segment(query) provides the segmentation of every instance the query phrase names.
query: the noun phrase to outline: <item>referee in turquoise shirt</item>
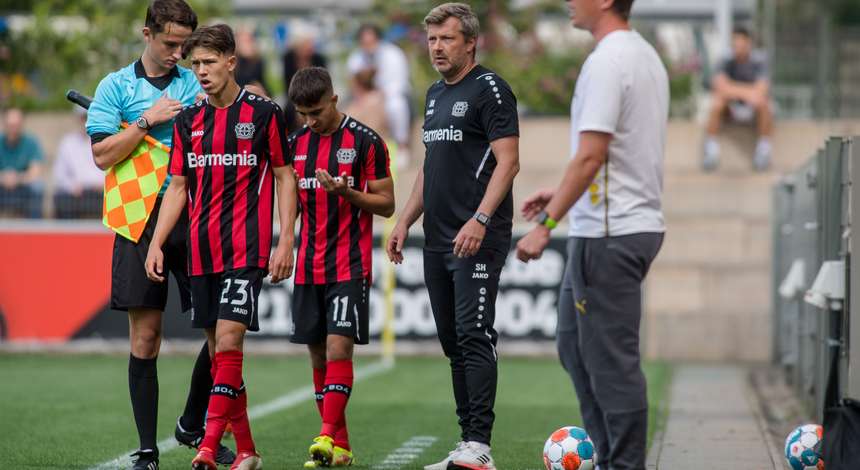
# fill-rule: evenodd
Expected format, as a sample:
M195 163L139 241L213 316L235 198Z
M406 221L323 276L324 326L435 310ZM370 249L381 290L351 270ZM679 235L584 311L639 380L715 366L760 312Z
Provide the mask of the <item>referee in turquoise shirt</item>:
M98 86L88 114L87 131L91 138L94 161L99 168L106 170L125 159L148 133L170 148L174 118L184 106L192 105L202 90L192 71L178 65L183 44L197 26L197 16L185 0L154 0L147 9L145 25L142 31L146 46L140 59L105 77ZM135 243L119 235L115 235L112 264L111 309L128 312L130 328L130 353L128 375L131 402L140 442L133 470L157 470L159 453L156 443L158 400L159 395L156 362L162 338L162 315L167 301L168 283L155 283L147 279L144 265L161 201L159 197L140 240ZM177 421L175 437L182 444L196 448L204 436L204 420L212 384L210 355L205 340L193 370L188 398L183 414ZM183 312L191 309L186 257L187 214L173 231L164 247L165 269L171 271L177 280ZM216 460L221 464L231 464L236 457L232 451L221 445ZM126 129L119 130L122 120L130 124ZM159 192L161 196L170 179Z

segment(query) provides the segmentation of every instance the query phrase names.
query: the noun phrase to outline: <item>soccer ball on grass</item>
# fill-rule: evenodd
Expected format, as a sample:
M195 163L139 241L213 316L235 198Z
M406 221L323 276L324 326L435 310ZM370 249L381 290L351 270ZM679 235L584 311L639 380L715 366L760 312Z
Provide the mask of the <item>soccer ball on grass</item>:
M552 433L545 443L543 454L543 459L546 470L593 470L595 466L596 456L593 443L583 429L575 426L566 426Z

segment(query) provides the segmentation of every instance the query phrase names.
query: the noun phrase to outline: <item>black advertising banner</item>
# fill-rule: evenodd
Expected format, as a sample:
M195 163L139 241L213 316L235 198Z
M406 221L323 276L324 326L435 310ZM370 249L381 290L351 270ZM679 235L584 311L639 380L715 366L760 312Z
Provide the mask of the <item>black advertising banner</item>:
M557 295L564 268L566 238L552 238L541 259L526 264L516 260L513 250L509 253L502 275L499 293L497 298L495 328L503 339L545 340L554 338L557 319ZM422 235L416 234L409 237L404 248L404 263L393 268L397 283L392 296L394 310L393 332L398 339L431 339L437 336L423 276ZM259 297L259 315L260 331L250 337L287 338L292 334L291 296L293 288L292 279L276 285L265 282ZM382 248L381 235L374 236L373 268L373 282L370 295L369 326L371 337L376 339L381 336L385 320L385 292L386 272L391 266ZM127 318L123 313L104 309L73 336L77 338L105 337L110 338L127 338ZM180 314L175 285L171 280L171 293L165 317L164 334L166 338L200 338L201 333L190 328L188 315Z

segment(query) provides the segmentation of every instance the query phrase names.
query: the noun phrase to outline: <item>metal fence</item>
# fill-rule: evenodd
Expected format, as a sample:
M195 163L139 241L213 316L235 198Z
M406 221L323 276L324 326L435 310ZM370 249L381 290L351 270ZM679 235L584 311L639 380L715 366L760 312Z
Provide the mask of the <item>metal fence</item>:
M774 356L808 410L820 419L823 415L824 398L832 356L841 344L839 382L844 397L860 398L860 345L852 351L850 338L860 341L860 301L853 306L850 300L855 292L860 296L860 282L851 280L851 246L860 246L860 231L851 232L851 222L857 217L860 204L852 204L852 181L860 181L860 152L856 148L860 142L852 138L831 138L821 150L802 167L782 179L773 189L773 256ZM853 333L850 328L852 323L858 326Z

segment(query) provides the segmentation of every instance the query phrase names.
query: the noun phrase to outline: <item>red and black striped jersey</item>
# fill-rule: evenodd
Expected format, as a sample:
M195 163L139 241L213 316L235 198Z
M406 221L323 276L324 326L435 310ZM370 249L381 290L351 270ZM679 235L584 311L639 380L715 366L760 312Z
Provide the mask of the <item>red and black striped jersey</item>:
M376 132L346 115L338 130L330 135L319 135L306 126L290 136L288 145L298 178L298 198L301 214L295 277L295 284L321 284L371 278L372 214L361 210L340 196L327 193L315 177L316 169L326 169L331 176L340 178L345 172L349 186L358 191L368 191L368 181L390 177L388 150L383 140Z
M291 164L287 149L284 114L274 102L242 90L233 104L226 108L216 108L205 100L183 110L176 118L169 170L172 175L187 176L189 223L188 249L190 274L194 276L248 267L267 268L272 242L274 185L272 168Z

